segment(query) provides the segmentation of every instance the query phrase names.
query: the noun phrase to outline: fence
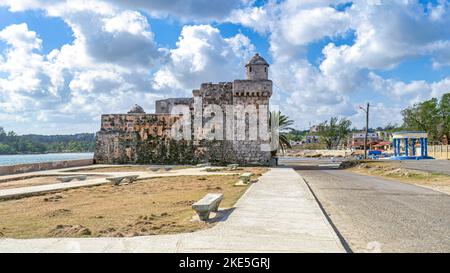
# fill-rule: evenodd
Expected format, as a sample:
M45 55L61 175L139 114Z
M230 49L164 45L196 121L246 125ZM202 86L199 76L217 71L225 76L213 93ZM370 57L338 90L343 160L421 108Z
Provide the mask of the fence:
M450 145L435 144L433 145L429 145L428 148L428 155L436 159L444 159L449 160L450 158Z

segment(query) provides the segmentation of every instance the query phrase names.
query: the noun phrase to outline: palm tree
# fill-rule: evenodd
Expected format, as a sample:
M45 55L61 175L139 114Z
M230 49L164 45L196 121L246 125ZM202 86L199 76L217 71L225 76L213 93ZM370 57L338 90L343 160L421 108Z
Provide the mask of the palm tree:
M290 126L294 124L294 120L290 120L288 116L284 115L279 111L271 111L270 114L269 125L271 128L272 124L272 117L276 120L278 120L279 143L279 149L283 153L288 148L292 148L286 134L294 129ZM276 150L271 152L274 157L276 155L278 150Z

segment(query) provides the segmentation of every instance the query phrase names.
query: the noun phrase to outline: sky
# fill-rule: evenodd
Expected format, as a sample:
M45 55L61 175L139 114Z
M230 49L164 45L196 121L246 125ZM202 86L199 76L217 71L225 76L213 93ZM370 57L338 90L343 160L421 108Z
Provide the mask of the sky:
M225 0L69 0L0 0L0 127L22 134L66 134L99 131L100 115L107 113L126 113L136 102L149 113L154 112L154 100L172 97L187 97L204 82L221 82L245 78L244 64L257 52L270 63L269 77L275 85L271 103L295 121L295 128L306 129L333 116L350 118L354 127L364 127L365 114L359 107L371 102L370 128L402 123L401 110L418 102L450 92L450 0L364 0L358 1L320 0Z

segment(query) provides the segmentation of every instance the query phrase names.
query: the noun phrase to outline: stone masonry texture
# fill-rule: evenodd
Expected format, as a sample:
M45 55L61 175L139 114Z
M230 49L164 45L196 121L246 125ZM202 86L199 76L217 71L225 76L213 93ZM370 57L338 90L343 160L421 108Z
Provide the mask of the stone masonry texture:
M232 82L210 83L202 83L199 89L193 91L193 98L171 98L155 102L155 114L146 114L142 108L136 105L126 114L106 114L101 116L101 127L96 136L96 146L94 158L95 163L102 164L125 164L129 163L142 164L193 164L209 162L215 164L221 164L238 163L242 165L270 165L272 152L260 149L263 144L269 145L269 140L260 137L258 132L250 132L249 119L246 115L243 122L237 122L237 115L242 115L249 106L256 108L256 122L259 126L268 120L261 121L259 117L263 115L269 116L268 108L270 98L272 94L272 81L268 79L268 70L269 64L257 54L246 64L247 80L236 80ZM194 98L201 98L203 115L202 120L202 127L207 128L208 122L213 116L206 114L209 105L217 105L222 109L224 126L220 134L224 137L220 139L204 139L198 140L194 137L186 140L177 140L171 137L171 128L182 116L175 114L171 114L173 107L180 105L187 106L191 114L191 124L194 124ZM245 138L226 139L227 130L234 130L234 132L245 132ZM227 109L230 105L234 107L233 118L227 117ZM231 121L231 127L225 126L227 119ZM191 125L191 136L197 134ZM248 137L253 133L257 135L257 139ZM268 107L259 107L263 105Z

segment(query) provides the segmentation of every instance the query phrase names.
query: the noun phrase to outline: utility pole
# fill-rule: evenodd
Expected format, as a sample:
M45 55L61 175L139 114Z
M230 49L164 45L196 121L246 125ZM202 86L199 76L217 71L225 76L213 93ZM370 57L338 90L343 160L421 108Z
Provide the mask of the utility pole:
M364 148L364 159L367 159L367 153L368 137L369 119L369 109L370 105L371 104L367 103L367 107L365 110L361 105L360 107L366 114L366 122L365 131Z
M364 159L367 159L367 153L368 137L369 120L369 109L370 105L371 104L367 103L367 107L365 111L366 113L366 122L365 135L364 152Z

